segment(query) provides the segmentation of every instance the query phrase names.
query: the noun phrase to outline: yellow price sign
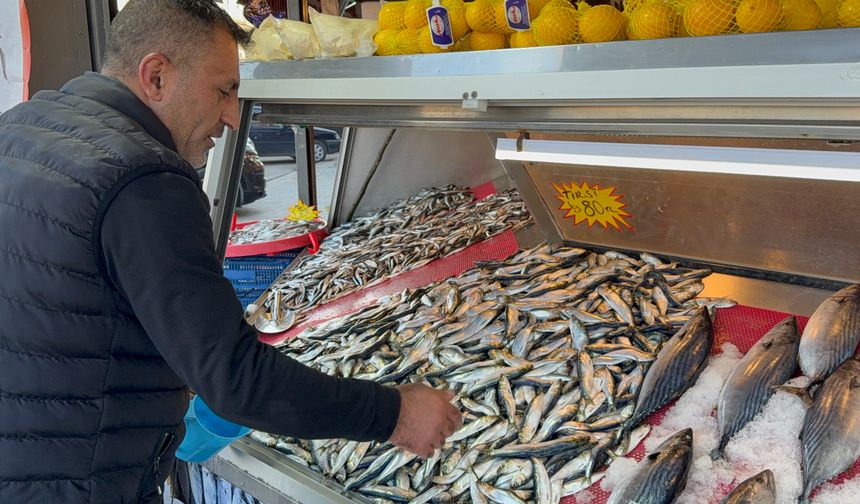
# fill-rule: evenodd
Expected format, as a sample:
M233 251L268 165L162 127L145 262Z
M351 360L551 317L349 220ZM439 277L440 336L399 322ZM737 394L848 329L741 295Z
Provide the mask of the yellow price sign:
M573 226L575 226L585 221L590 229L596 222L606 229L611 226L620 231L620 224L633 231L633 227L625 219L633 216L623 209L627 206L621 199L624 195L614 194L616 187L612 186L602 189L596 184L590 187L586 181L581 184L574 183L569 184L563 183L559 184L553 183L554 189L559 193L555 196L563 203L559 209L566 211L564 218L574 218Z
M289 208L289 212L286 220L295 221L307 221L316 219L319 215L319 211L312 206L306 205L303 201L299 200L297 204Z

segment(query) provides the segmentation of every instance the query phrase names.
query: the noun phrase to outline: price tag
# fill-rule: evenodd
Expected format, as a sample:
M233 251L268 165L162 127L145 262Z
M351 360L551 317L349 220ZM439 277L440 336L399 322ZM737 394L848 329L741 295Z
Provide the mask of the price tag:
M632 231L633 227L625 220L633 216L625 210L626 205L622 200L624 194L615 194L616 187L612 186L602 189L597 184L590 186L586 181L581 184L571 183L552 184L557 192L556 196L562 203L559 209L565 211L564 218L574 218L573 226L586 222L590 229L596 222L606 229L611 226L617 230L621 230L619 224Z
M452 45L454 41L447 8L441 5L438 0L433 0L433 5L426 10L432 44L442 48L446 48Z
M528 9L528 0L505 0L506 18L509 27L517 31L525 31L530 29L530 21Z

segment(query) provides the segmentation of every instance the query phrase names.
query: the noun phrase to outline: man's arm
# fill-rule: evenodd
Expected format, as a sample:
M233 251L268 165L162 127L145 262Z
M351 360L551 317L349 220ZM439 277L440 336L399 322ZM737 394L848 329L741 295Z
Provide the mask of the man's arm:
M275 349L258 341L256 331L245 323L242 308L215 254L210 221L198 189L189 179L172 173L157 173L144 176L132 182L119 193L106 212L102 227L102 246L110 279L130 304L134 313L169 366L215 411L231 421L268 432L306 438L344 437L359 440L387 440L395 429L401 404L398 391L368 381L334 378L307 367L285 356Z

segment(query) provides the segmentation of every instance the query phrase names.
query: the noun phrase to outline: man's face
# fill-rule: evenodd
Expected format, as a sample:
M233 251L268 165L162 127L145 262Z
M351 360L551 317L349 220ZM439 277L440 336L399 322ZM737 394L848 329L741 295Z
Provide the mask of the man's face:
M239 117L238 88L240 79L237 45L226 30L217 30L207 48L203 47L183 64L173 65L174 78L167 85L171 89L165 89L165 99L159 105L159 115L170 131L179 154L195 168L201 167L205 164L208 152L214 145L212 138L222 136L225 126L234 129L238 127Z

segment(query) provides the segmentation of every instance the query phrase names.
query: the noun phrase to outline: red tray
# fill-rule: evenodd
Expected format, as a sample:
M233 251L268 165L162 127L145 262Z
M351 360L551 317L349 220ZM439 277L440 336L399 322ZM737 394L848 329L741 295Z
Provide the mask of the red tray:
M278 240L237 245L228 244L226 250L225 257L230 258L273 254L287 250L309 246L309 253L314 254L319 250L320 243L328 234L325 221L321 219L315 219L315 221L322 223L323 227L306 234ZM260 221L250 221L244 223L236 224L234 229L240 229L256 223Z

